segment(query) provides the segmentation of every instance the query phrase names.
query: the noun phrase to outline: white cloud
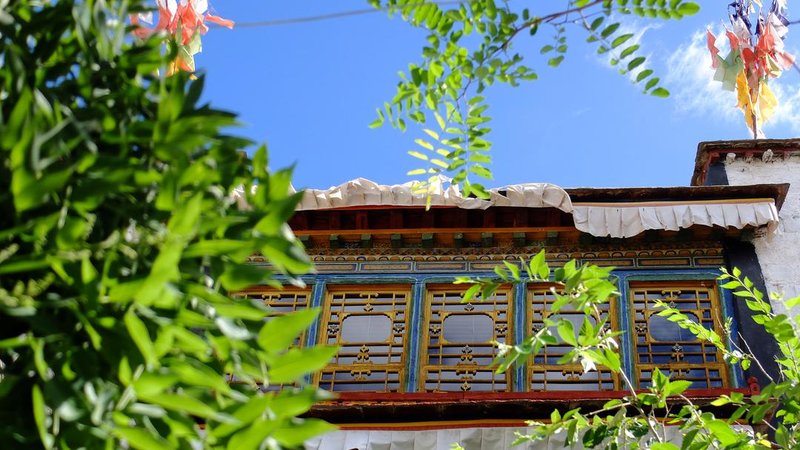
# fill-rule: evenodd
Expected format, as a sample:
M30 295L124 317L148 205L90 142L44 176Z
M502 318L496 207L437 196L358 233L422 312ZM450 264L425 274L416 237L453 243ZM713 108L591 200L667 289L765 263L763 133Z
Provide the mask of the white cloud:
M745 127L741 112L736 106L736 94L723 89L721 83L713 80L714 71L711 67L711 59L706 42L706 30L695 32L689 42L678 47L666 60L667 70L664 83L671 91L673 102L679 113L708 120L717 120L729 123L738 123ZM770 130L780 127L785 128L794 133L800 133L800 86L792 86L779 80L771 80L769 84L780 104L772 120L765 125L765 133L769 138ZM727 39L718 39L718 46L723 56L727 53ZM717 30L717 36L723 35L722 30Z
M721 83L713 80L714 71L711 67L711 58L705 42L705 31L695 32L689 43L679 46L667 59L667 69L665 80L671 91L674 103L679 112L706 117L710 115L731 122L739 119L740 114L735 106L736 99L734 94L723 89Z
M768 137L771 127L786 126L792 133L800 133L800 86L787 84L783 84L778 81L774 81L769 84L780 102L772 120L765 125Z

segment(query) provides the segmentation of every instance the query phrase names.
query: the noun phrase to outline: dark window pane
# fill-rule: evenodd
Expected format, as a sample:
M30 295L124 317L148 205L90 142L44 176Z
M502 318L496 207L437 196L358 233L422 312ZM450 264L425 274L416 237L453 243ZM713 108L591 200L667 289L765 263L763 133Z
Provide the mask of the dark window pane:
M478 343L491 341L493 334L493 322L492 318L484 314L474 315L458 315L454 314L446 317L443 323L443 328L444 338L449 342L472 343Z
M351 315L342 321L341 339L346 342L383 342L388 341L391 333L392 321L385 315Z
M652 314L648 322L649 330L652 340L665 342L686 341L697 341L696 336L687 329L684 329L674 322L669 321L667 318L654 314ZM694 314L686 314L687 318L696 323L699 321Z

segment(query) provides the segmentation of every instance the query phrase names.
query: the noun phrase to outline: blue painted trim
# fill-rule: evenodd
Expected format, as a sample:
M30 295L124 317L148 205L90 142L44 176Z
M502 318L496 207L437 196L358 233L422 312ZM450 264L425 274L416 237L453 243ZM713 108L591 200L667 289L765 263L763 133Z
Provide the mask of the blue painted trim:
M325 282L321 280L315 280L312 287L310 303L310 307L314 308L316 307L320 308L320 314L306 332L304 347L310 347L316 345L318 341L319 328L320 328L322 319L323 309L322 307L325 293ZM311 384L313 381L313 375L309 374L304 377L305 384Z
M638 377L635 376L636 370L636 365L634 357L634 346L632 330L631 326L632 322L632 318L630 314L629 287L626 275L613 273L612 275L616 280L617 287L620 294L616 304L617 318L619 330L624 333L620 335L620 350L622 354L623 371L626 377L632 382L634 386L638 386ZM620 388L626 391L627 387L623 383Z
M325 292L325 282L321 280L317 280L317 282L312 286L310 307L317 307L322 310ZM320 315L309 328L305 340L305 346L311 346L316 345L318 341L318 334L322 319L322 311Z
M412 294L410 305L407 315L409 319L409 326L407 330L408 338L407 358L405 364L406 375L405 392L416 392L425 390L418 386L421 366L420 358L421 340L423 332L423 316L426 290L424 282L419 281L414 284Z
M686 281L715 280L720 272L703 268L701 269L669 269L651 270L644 274L640 271L622 270L614 270L611 275L623 276L630 281Z
M734 298L732 291L721 288L718 283L717 288L720 301L723 311L723 320L730 317L735 317L733 304ZM743 371L740 365L728 364L730 381L734 387L747 387ZM731 320L731 339L734 340L739 336L738 324L736 320ZM729 340L726 345L729 351L735 350L732 342Z
M527 332L527 317L528 309L527 301L528 285L525 281L514 287L514 300L511 313L513 314L513 344L520 344L525 339ZM523 363L514 365L513 372L514 377L512 390L519 392L524 392L528 391L527 374L528 361L526 359Z
M306 276L302 278L307 284L323 281L330 284L364 284L368 283L375 284L412 284L417 282L434 283L452 283L456 277L467 275L485 278L497 279L495 272L464 272L462 273L426 273L422 274L414 273L391 273L369 274L319 274L315 276ZM279 281L283 278L277 277Z

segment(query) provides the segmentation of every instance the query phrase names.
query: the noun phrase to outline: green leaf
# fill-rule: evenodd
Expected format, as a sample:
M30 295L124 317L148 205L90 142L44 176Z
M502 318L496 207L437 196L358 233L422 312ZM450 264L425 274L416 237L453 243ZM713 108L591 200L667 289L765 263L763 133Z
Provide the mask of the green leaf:
M46 449L52 448L54 440L52 435L48 432L46 424L46 417L45 412L46 408L41 390L38 384L34 384L32 391L32 399L33 413L37 429L41 442Z
M414 142L425 149L432 151L434 150L434 146L430 143L422 139L417 138Z
M142 320L136 314L131 307L124 316L123 320L130 336L141 353L148 365L154 365L158 362L154 347L146 326Z
M722 406L726 405L730 403L730 399L723 397L719 397L711 402L711 405L716 406Z
M378 118L369 124L368 127L372 129L377 128L383 126L384 122L384 120L381 112L381 117Z
M605 27L601 33L601 37L604 39L608 38L611 35L619 29L620 25L620 23L612 23L612 24Z
M651 92L651 95L662 98L666 98L670 96L670 94L668 90L664 88L660 87L655 89Z
M649 69L645 69L638 73L638 74L635 81L640 82L649 76L653 74L653 70Z
M208 419L227 421L224 415L220 413L213 407L196 397L186 394L161 393L153 396L139 394L140 399L153 404L159 405L168 410L184 413Z
M671 381L668 386L667 393L668 396L679 395L685 391L692 385L692 381L682 380L678 380L674 381Z
M161 393L175 385L179 381L179 377L175 374L160 372L144 372L134 381L133 386L134 390L140 397L155 396Z
M638 67L645 62L646 58L644 57L636 57L628 63L627 68L628 71L631 71Z
M651 444L650 449L653 450L680 450L680 447L672 443L668 442L658 442Z
M734 445L737 441L737 435L730 425L723 421L718 419L705 421L705 426L713 437L718 440L723 446Z
M320 312L319 308L309 308L311 309L302 310L288 314L271 318L262 327L258 334L258 344L265 350L269 352L279 352L284 350L291 346L304 330L306 330L316 319Z
M112 431L118 438L123 439L133 448L141 450L168 450L172 448L168 441L165 440L159 436L151 434L144 428L114 427Z
M634 36L632 33L627 33L629 34L624 34L617 37L612 41L612 48L615 48L621 45L626 42ZM625 56L620 56L623 57Z
M248 264L235 264L231 263L225 266L225 270L219 277L219 281L226 290L233 292L240 291L247 288L263 284L266 280L270 278L271 273L264 267Z
M680 14L684 16L688 16L693 15L700 11L700 5L693 2L686 2L678 6L677 10Z
M562 63L564 59L564 55L559 55L559 56L552 58L548 60L548 65L552 67L557 67Z
M337 429L337 427L326 422L320 419L303 419L302 421L289 427L276 430L271 436L282 445L288 447L294 447L299 446L311 438L325 433Z
M462 297L462 302L470 302L476 295L481 289L481 285L479 284L475 284L471 286L465 291L465 292Z
M620 53L620 59L623 59L631 55L637 51L640 47L640 45L636 44L638 45L633 45L626 48Z
M424 161L428 161L428 156L424 154L417 151L408 151L408 154L416 158L420 159Z
M603 354L606 360L605 364L611 371L615 372L619 372L622 368L620 355L616 351L609 349L604 349Z
M317 371L325 367L337 352L339 348L328 346L318 346L314 347L300 349L296 348L288 350L285 354L273 358L269 370L269 382L277 384L290 383L295 381L304 375Z
M529 267L531 272L537 276L541 280L547 280L549 277L549 268L545 260L546 255L544 250L542 250L538 253L531 259Z
M562 340L567 343L573 346L577 346L578 344L575 334L574 326L572 322L566 319L562 319L558 321L557 329L558 333Z
M446 124L444 120L440 114L438 112L434 111L434 115L435 119L441 130L445 130Z
M520 269L517 265L512 263L508 261L503 261L503 263L509 271L511 274L512 278L516 281L520 281Z

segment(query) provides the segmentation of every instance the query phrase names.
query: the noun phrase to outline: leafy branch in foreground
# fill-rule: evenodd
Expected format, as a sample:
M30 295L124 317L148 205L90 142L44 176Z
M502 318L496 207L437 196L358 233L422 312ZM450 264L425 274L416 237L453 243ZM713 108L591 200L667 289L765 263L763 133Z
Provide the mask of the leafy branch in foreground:
M602 306L618 293L609 277L612 269L586 265L579 268L573 260L551 273L542 251L527 262L521 260L519 265L506 261L495 269L495 278L461 278L456 282L471 284L464 296L464 300L489 298L502 283L550 283L555 300L547 317L557 317L560 311L581 311L585 317L578 330L570 320L545 318L545 327L515 346L499 344L499 356L494 361L501 373L517 362L535 356L548 344L572 347L558 363L580 362L586 372L601 368L615 372L621 379L628 394L619 399L612 400L593 412L578 408L563 412L553 411L549 423L529 422L531 432L519 435L516 444L543 440L555 435L563 435L567 445L581 445L586 448L630 449L645 448L667 450L679 449L800 448L800 343L797 319L773 312L770 303L737 268L730 272L722 267L719 279L724 289L728 289L754 313L752 317L776 342L780 350L777 360L781 377L767 385L758 394L748 395L734 391L702 404L696 403L689 397L690 381L671 378L655 369L649 387L635 390L622 367L616 338L620 333L607 329L608 318L602 314ZM731 336L729 323L725 326L726 336L720 336L664 301L656 301L661 310L658 314L719 349L728 363L746 368L754 364L772 379L744 342ZM784 301L788 309L800 305L800 297ZM721 407L729 408L725 416L717 417ZM774 295L772 301L783 301L781 297ZM738 340L748 351L741 349Z
M270 312L258 301L234 298L228 294L254 284L276 284L276 274L296 283L312 265L286 224L303 194L289 194L291 170L268 171L266 147L258 149L251 160L241 151L252 142L221 132L237 124L235 116L201 103L203 78L191 82L187 73L158 77L174 60L176 54L162 54L163 38L130 39L124 18L145 10L144 1L78 0L0 2L0 306L0 438L3 448L104 449L108 448L163 449L295 447L332 426L318 420L296 418L324 395L310 387L263 393L259 385L290 384L327 364L335 347L290 348L298 335L316 318L313 310L264 321ZM240 187L250 208L240 209L230 195ZM248 256L263 254L271 268L247 264Z
M438 2L430 0L369 0L373 6L387 11L390 16L398 15L412 26L427 30L427 44L422 51L422 61L401 72L395 95L377 111L378 118L370 125L377 128L387 122L403 131L409 121L418 124L432 140L416 139L419 148L408 152L425 163L424 167L411 171L410 175L421 176L420 190L424 192L439 175L450 175L453 184L461 186L464 195L488 196L478 179L491 179L489 149L490 117L485 114L488 105L480 93L497 82L514 86L537 79L537 73L525 63L525 55L513 50L513 42L523 35L535 37L549 31L553 41L541 47L540 54L546 55L548 66L557 67L562 63L568 51L568 28L575 26L588 35L586 41L598 43L597 53L613 52L611 64L620 65L622 74L634 74L633 83L641 84L645 92L661 97L669 95L651 69L645 68L646 56L639 54L639 44L632 44L633 34L625 32L617 18L623 14L652 19L677 19L697 13L699 7L696 3L680 0L569 0L563 10L548 11L511 2L492 0L471 0L449 7L450 2ZM433 132L432 115L439 127Z

